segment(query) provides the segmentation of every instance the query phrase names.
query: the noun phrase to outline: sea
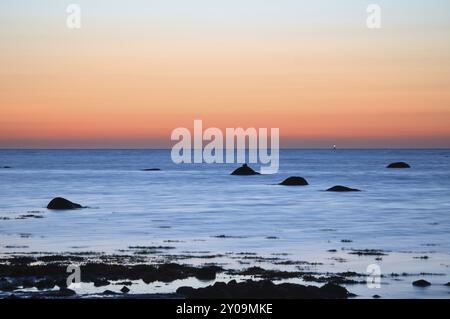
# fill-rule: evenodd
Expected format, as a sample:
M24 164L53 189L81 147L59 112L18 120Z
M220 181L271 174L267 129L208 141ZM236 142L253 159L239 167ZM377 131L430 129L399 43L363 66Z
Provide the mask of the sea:
M241 164L174 164L169 150L0 150L0 255L24 253L99 252L106 254L117 254L131 246L168 245L175 246L169 253L204 253L220 256L209 260L231 268L261 267L293 270L293 265L276 265L266 261L249 260L248 264L236 263L236 259L225 257L243 253L250 253L265 257L284 256L290 260L310 262L312 271L335 273L350 271L370 275L370 269L379 269L381 285L357 284L346 285L347 289L361 298L371 298L374 294L386 298L450 298L450 287L444 285L450 281L450 149L281 149L280 154L280 169L275 175L235 176L229 174ZM63 197L87 207L79 210L57 211L45 209L53 197ZM130 293L172 292L185 281L158 286L134 285ZM277 185L289 176L302 176L309 182L309 186L293 187ZM324 191L337 184L358 188L362 192L336 193ZM388 163L402 161L411 164L410 169L387 169ZM382 251L382 257L351 253L368 249ZM418 279L428 280L433 285L425 288L412 286L412 282ZM212 284L189 279L188 284L199 286ZM192 258L186 263L201 264L206 260ZM259 170L260 164L250 164L255 170ZM86 287L86 293L92 292L95 287ZM161 171L143 171L158 167ZM232 280L225 276L221 280Z

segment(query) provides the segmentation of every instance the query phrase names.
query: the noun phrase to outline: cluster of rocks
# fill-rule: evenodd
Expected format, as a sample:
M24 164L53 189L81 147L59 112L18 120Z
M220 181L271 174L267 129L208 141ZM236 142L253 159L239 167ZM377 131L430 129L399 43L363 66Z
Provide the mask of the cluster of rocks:
M80 204L74 203L64 198L58 197L51 200L47 207L48 209L57 210L67 210L83 208ZM305 186L309 185L308 181L304 178L299 176L291 176L279 183L279 185L286 186ZM234 170L230 175L245 176L260 175L260 173L255 171L251 167L244 163L242 166ZM340 185L336 185L326 190L326 191L331 192L358 192L361 190L358 189ZM388 165L387 168L399 169L404 168L410 168L411 166L404 162L396 162ZM160 168L148 168L146 169L142 169L142 171L160 171Z
M298 176L291 176L278 184L285 186L305 186L310 185L305 178ZM242 166L234 170L230 175L248 176L253 175L261 175L246 164L243 164ZM326 191L331 192L359 192L360 190L358 189L340 185L336 185L326 190ZM387 168L410 168L411 166L404 162L396 162L388 165Z

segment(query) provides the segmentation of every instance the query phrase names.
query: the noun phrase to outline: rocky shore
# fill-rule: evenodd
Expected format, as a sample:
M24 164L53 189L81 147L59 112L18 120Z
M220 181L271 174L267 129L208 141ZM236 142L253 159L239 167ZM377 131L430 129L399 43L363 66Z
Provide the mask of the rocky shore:
M68 266L77 265L80 269L80 282L92 284L96 287L105 287L111 285L122 287L119 291L113 291L106 289L97 297L112 296L116 298L124 297L129 298L130 287L138 280L148 284L156 282L169 283L179 280L190 278L195 278L211 285L197 288L191 287L179 287L174 293L163 296L173 298L288 298L292 299L331 298L347 298L353 296L346 288L339 286L338 282L346 282L345 277L332 276L320 279L321 287L287 283L274 284L277 279L293 277L304 278L315 281L313 274L309 272L281 272L254 267L242 270L232 269L227 269L214 265L195 266L167 261L153 264L146 263L142 257L131 255L92 255L70 254L44 255L20 255L0 258L0 292L3 298L66 298L95 297L87 295L79 295L68 280L71 273ZM240 282L231 279L228 283L216 281L217 274L240 277ZM148 293L144 296L157 298L159 294Z

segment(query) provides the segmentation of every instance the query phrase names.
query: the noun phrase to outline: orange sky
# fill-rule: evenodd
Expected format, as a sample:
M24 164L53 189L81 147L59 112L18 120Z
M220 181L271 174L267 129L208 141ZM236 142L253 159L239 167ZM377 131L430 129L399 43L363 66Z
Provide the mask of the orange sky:
M69 30L55 22L41 25L36 17L25 26L13 21L14 28L1 30L0 72L0 147L171 147L170 132L180 126L192 128L194 119L202 119L205 127L280 127L282 147L327 147L334 144L344 147L450 147L450 43L447 31L436 28L428 31L386 27L380 30L367 30L363 22L361 28L278 28L273 25L247 29L224 29L216 26L199 30L197 26L167 26L163 24L156 28L139 25L114 26L90 24L79 30Z

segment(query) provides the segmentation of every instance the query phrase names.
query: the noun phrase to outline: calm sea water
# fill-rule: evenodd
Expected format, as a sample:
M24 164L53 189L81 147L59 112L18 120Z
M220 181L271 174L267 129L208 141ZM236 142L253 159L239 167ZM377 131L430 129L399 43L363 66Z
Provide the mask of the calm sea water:
M0 253L23 252L100 251L112 254L131 245L148 245L161 244L168 240L176 242L176 251L241 252L255 252L266 257L276 253L288 253L291 259L323 262L316 270L333 272L350 270L364 273L368 264L377 262L383 272L440 273L443 276L420 276L436 284L426 290L411 287L411 278L389 282L380 292L358 287L348 288L364 296L377 293L389 297L449 297L450 289L441 285L450 280L450 150L281 150L280 171L274 175L248 176L229 176L237 164L172 164L169 150L1 150L0 167L12 166L0 169ZM55 196L62 196L90 208L74 211L49 211L44 207ZM348 254L347 249L383 249L389 253L382 261L374 261L374 257L360 257ZM283 187L275 184L292 175L304 176L311 184L306 187ZM339 184L362 189L361 193L330 193L323 190ZM407 161L412 169L385 169L386 165L395 161ZM45 218L15 218L37 210ZM327 250L336 249L345 262L336 262ZM154 167L162 169L154 173L139 170ZM424 255L430 256L427 260L413 258ZM233 236L236 238L215 238L219 235Z

